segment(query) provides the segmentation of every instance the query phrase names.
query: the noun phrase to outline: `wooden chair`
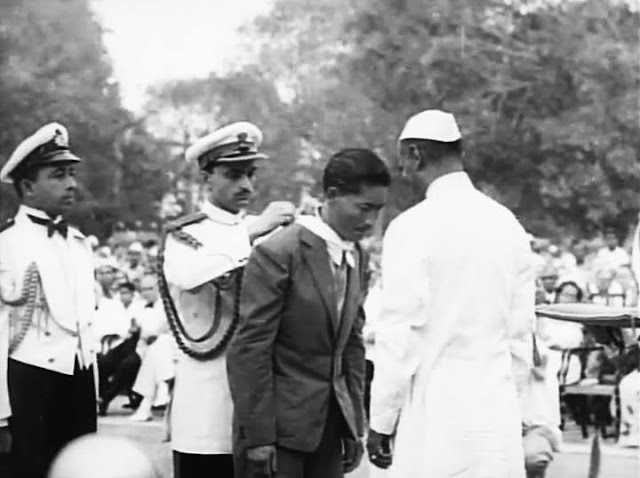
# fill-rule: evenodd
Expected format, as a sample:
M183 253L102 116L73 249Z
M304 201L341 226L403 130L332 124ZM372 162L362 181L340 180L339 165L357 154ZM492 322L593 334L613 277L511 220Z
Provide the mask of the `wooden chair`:
M569 349L563 352L562 363L559 374L561 413L563 429L568 407L573 409L574 417L581 430L583 438L588 438L589 434L588 429L589 425L594 425L604 438L608 437L606 428L608 424L591 419L594 399L598 397L610 397L614 402L614 411L613 421L614 431L613 436L617 441L620 435L621 419L621 408L619 388L619 384L623 376L621 362L626 350L626 346L618 329L606 327L597 329L596 342L615 345L619 352L615 373L610 383L595 383L587 384L579 382L574 384L567 384L566 379L571 357L576 355L580 360L581 368L580 377L581 381L586 378L586 371L587 359L591 353L604 351L604 345L599 345Z

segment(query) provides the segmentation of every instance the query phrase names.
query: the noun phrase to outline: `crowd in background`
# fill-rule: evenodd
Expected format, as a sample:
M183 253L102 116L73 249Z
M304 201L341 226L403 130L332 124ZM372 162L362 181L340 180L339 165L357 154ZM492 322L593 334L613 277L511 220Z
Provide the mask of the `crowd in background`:
M151 420L152 409L167 406L173 375L173 359L175 351L158 288L156 272L160 240L158 224L152 223L145 227L137 222L131 229L119 223L110 238L101 243L95 238L91 239L95 255L98 307L95 328L100 341L100 413L106 414L112 400L118 395L128 395L129 403L123 406L138 410L132 416L132 420ZM548 239L530 236L533 261L536 273L536 300L537 304L589 302L613 306L636 306L638 302L637 286L631 268L630 248L623 246L614 230L604 230L600 237L590 240L569 240L556 243ZM622 403L621 428L622 440L637 440L632 423L633 405L625 406L640 386L633 347L637 342L631 331L623 330L619 337L593 327L547 319L539 319L538 334L551 349L549 366L557 371L560 385L581 384L619 384ZM616 413L614 396L596 397L584 401L570 397L562 402L562 420L572 419L580 425L596 425L605 430L614 423ZM366 303L368 321L364 333L370 350L368 357L370 365L374 361L372 345L375 341L375 313L379 299L381 242L376 238L366 240L364 245L370 256L370 292Z
M606 438L619 418L620 444L636 446L640 445L640 437L637 423L638 409L636 396L640 393L640 375L638 371L638 330L591 326L549 319L538 319L538 334L550 348L550 366L557 371L561 391L572 385L576 385L571 394L561 395L562 424L570 418L582 427L585 437L587 425L595 425ZM591 303L615 307L636 307L638 303L638 288L632 268L630 248L622 246L615 230L605 229L601 237L592 241L579 241L559 245L531 237L537 280L536 303ZM601 385L601 393L579 393L582 389Z
M138 410L131 416L132 420L145 421L151 419L153 407L165 408L169 400L169 387L173 378L175 350L158 288L157 269L160 235L157 224L152 223L145 227L139 221L131 229L119 223L109 238L102 243L95 237L90 238L94 254L97 307L94 327L99 353L99 414L106 415L113 399L119 395L127 395L130 401L124 407Z

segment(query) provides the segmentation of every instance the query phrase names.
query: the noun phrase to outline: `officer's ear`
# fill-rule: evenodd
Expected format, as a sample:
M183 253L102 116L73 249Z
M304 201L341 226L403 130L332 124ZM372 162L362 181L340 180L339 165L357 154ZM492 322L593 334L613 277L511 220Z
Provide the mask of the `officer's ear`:
M340 196L340 192L338 188L334 186L330 186L325 192L325 198L329 200L334 199Z
M201 182L206 183L208 182L211 175L212 175L212 171L202 170L200 170L200 178Z
M30 178L23 178L18 181L17 188L19 190L21 197L32 197L35 192L35 181Z

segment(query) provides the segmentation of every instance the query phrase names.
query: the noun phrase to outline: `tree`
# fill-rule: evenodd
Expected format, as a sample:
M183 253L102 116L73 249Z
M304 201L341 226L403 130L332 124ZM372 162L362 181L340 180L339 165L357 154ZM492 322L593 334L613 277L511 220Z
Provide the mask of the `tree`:
M153 203L161 198L161 190L166 186L158 172L163 154L144 130L144 125L121 107L118 86L112 76L111 65L102 45L102 33L85 0L33 0L29 2L7 0L0 4L0 128L0 155L6 159L20 142L46 122L59 121L69 129L72 149L83 158L81 201L74 217L87 232L106 234L111 220L140 218L147 219L154 216ZM0 192L0 216L12 215L15 206L15 198L11 189L3 186ZM149 173L154 177L153 182L146 182Z
M464 131L467 166L477 185L514 210L534 233L547 235L586 234L605 221L628 227L637 215L638 147L638 13L622 2L591 0L553 3L482 0L400 0L392 2L380 0L346 2L346 15L339 1L317 5L295 0L278 1L271 16L257 22L257 33L269 36L261 51L262 68L278 80L287 79L295 92L294 104L301 127L320 151L328 151L349 140L375 148L393 164L398 131L409 116L425 108L443 108L454 112ZM391 210L399 211L415 200L402 185L395 186L403 192L395 195ZM279 63L274 59L283 55L296 61Z

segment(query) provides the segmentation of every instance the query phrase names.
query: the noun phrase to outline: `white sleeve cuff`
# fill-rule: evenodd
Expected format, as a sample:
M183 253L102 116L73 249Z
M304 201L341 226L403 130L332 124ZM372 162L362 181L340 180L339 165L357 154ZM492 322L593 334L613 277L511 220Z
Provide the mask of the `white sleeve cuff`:
M3 418L1 419L0 420L0 428L9 427L8 418Z

